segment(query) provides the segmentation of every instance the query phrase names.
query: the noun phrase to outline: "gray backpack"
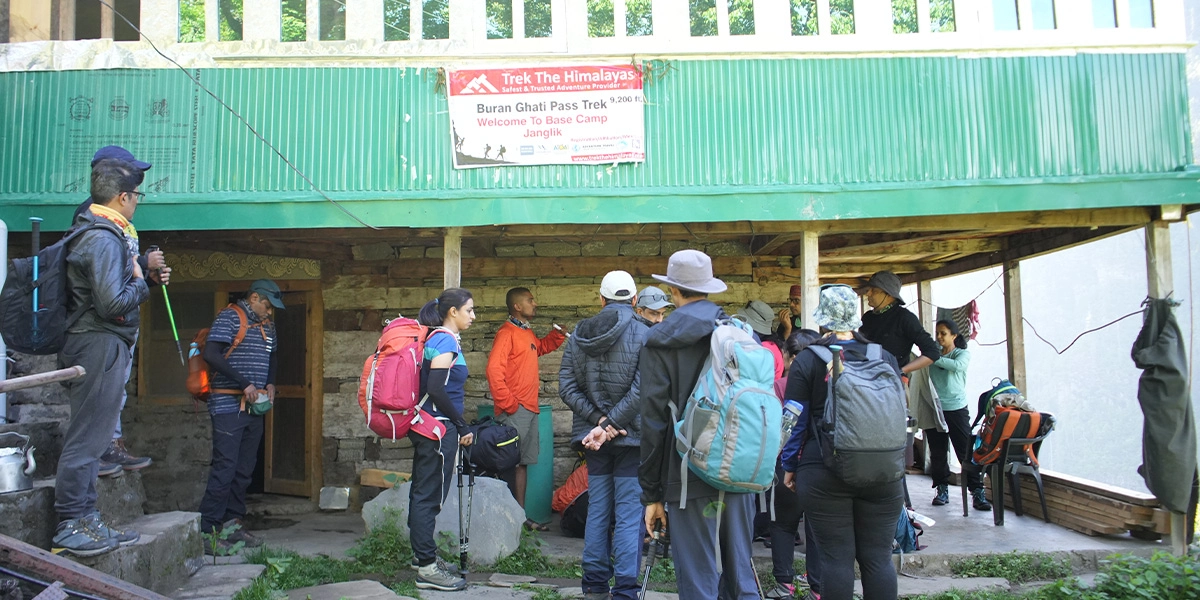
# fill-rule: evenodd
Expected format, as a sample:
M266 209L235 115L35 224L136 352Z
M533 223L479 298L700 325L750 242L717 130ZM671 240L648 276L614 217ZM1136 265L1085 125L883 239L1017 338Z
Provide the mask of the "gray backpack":
M863 487L895 482L903 478L907 435L907 403L902 383L894 368L882 358L882 347L877 344L868 344L864 360L843 361L841 355L824 346L812 345L807 347L832 366L827 377L828 389L823 418L816 419L814 430L821 449L824 464L850 486Z

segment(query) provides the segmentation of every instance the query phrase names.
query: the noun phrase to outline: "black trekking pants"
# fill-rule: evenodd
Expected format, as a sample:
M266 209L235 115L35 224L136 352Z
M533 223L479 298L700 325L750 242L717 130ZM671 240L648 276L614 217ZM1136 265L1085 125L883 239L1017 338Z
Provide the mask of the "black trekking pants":
M963 468L968 489L973 490L982 488L981 468L971 461L972 443L968 407L943 413L949 432L940 432L935 429L925 429L924 432L929 451L933 486L948 485L950 472L948 461L948 444L952 443L956 455Z

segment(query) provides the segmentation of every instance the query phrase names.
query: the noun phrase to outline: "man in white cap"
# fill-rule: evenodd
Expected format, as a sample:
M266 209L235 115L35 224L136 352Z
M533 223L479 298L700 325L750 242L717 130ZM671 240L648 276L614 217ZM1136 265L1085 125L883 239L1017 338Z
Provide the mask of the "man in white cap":
M653 286L648 286L638 293L636 305L634 307L635 317L648 327L658 324L665 318L665 308L674 306L660 288Z
M635 281L626 271L612 271L604 277L600 290L602 309L597 315L581 321L567 343L559 373L559 395L573 411L572 447L583 451L587 463L589 496L584 548L582 586L585 600L633 600L637 598L641 535L640 487L638 481L640 430L639 355L649 329L633 315Z
M716 510L719 492L681 465L674 450L674 425L668 401L683 409L703 369L716 320L726 314L707 297L727 290L726 283L713 276L711 258L696 250L681 250L670 257L666 275L652 275L657 280L667 285L676 308L662 323L650 329L639 363L641 390L642 440L639 473L647 530L652 534L666 523L665 504L670 504L670 530L680 598L726 598L732 600L760 598L751 559L753 494L725 492L723 508ZM683 477L688 477L686 508L680 509ZM715 541L720 533L720 556Z

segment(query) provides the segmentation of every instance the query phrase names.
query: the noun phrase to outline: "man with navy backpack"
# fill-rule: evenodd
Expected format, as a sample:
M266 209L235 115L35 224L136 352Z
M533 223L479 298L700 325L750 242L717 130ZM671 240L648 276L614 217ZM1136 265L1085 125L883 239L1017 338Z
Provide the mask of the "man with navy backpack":
M652 534L666 522L665 504L670 506L670 537L674 551L680 598L727 598L733 600L760 598L751 559L753 506L753 494L726 492L721 505L718 491L683 466L675 449L674 419L668 403L684 408L710 354L710 340L717 320L726 316L707 296L726 291L726 283L713 276L710 256L695 250L681 250L670 257L666 275L652 275L657 280L667 285L677 308L659 324L650 329L640 357L642 437L639 473L647 531ZM686 507L681 508L684 484L686 478Z

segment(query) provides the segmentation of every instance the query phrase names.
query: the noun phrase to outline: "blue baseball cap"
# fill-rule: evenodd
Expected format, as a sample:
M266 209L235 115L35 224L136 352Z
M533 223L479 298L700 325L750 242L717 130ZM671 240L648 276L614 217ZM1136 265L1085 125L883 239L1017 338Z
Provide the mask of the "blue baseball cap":
M128 161L144 172L152 168L152 164L142 161L136 160L133 154L129 151L120 146L110 145L97 150L91 163L91 167L95 167L98 162L108 159L118 159Z

